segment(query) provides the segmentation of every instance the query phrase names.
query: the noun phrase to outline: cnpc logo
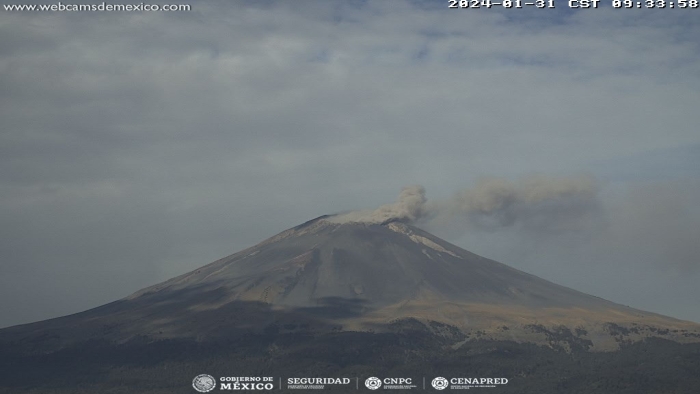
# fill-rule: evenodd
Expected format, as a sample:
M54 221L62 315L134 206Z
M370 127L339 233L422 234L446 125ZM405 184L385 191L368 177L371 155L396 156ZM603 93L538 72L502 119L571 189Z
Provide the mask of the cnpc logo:
M377 377L370 377L365 380L365 385L368 389L373 390L377 390L383 385L387 388L401 388L404 386L412 386L412 378L387 378L381 379Z
M382 383L380 379L376 377L371 377L365 380L365 386L371 390L375 390L381 387Z

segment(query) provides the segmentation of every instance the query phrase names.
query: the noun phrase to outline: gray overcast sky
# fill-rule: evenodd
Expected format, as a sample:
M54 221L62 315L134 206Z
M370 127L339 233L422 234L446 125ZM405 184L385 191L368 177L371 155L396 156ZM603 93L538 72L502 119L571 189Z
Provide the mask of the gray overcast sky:
M393 201L403 185L424 184L429 198L447 198L485 176L515 180L533 173L554 176L592 175L599 181L600 207L593 222L562 231L524 226L484 229L431 228L436 234L467 249L553 281L630 306L700 322L700 126L700 9L567 11L565 1L557 0L557 9L450 10L446 1L196 1L191 12L0 12L0 327L54 317L95 307L247 247L285 229L322 214L375 206Z

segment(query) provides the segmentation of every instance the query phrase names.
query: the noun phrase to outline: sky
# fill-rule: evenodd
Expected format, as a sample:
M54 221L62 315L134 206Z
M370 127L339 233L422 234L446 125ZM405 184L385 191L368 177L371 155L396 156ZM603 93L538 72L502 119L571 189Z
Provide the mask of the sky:
M488 178L518 183L531 177L586 177L595 181L595 201L560 223L549 220L521 220L502 226L433 222L425 228L463 248L549 280L632 307L700 322L700 171L700 12L696 9L570 9L560 0L554 9L447 9L447 1L235 1L196 1L188 12L0 12L0 328L60 316L95 307L226 256L300 223L324 214L376 207L394 201L404 185L423 185L428 200L446 200ZM551 212L557 218L568 206Z

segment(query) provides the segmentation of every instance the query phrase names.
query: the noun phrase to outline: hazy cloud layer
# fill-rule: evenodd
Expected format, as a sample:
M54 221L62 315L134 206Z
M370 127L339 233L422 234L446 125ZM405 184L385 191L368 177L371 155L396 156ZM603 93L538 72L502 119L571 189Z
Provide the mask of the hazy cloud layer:
M484 213L432 229L461 246L563 284L638 307L700 321L699 309L686 300L700 298L695 241L699 215L692 201L700 200L697 174L700 114L700 27L693 12L597 9L592 12L511 12L452 12L441 2L400 1L332 2L321 1L197 2L190 13L0 13L0 213L0 327L71 313L123 297L135 290L195 268L321 214L380 206L392 200L403 185L423 184L431 201L466 200L473 213L490 206L474 194L453 196L456 190L479 187L479 179L494 176L487 196L503 198L493 216ZM572 174L591 173L601 182L578 198L536 202L520 179L533 172L561 180ZM420 194L410 196L411 207L421 206ZM422 214L412 208L402 213L408 217Z

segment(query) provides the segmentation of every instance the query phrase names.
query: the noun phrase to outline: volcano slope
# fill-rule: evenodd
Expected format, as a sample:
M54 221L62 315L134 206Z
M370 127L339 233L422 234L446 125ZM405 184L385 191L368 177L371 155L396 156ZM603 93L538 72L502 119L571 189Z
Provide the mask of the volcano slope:
M3 361L0 392L193 392L187 380L205 370L227 376L272 374L278 376L362 376L382 373L445 374L452 370L506 375L514 383L497 390L519 392L528 386L540 392L588 390L593 385L646 392L663 387L668 392L683 392L685 385L700 384L700 325L626 307L555 284L469 252L410 225L396 221L381 224L337 223L325 215L283 232L252 247L109 304L74 315L0 330L0 350ZM636 382L616 387L621 378ZM650 360L642 369L638 361L646 357Z

